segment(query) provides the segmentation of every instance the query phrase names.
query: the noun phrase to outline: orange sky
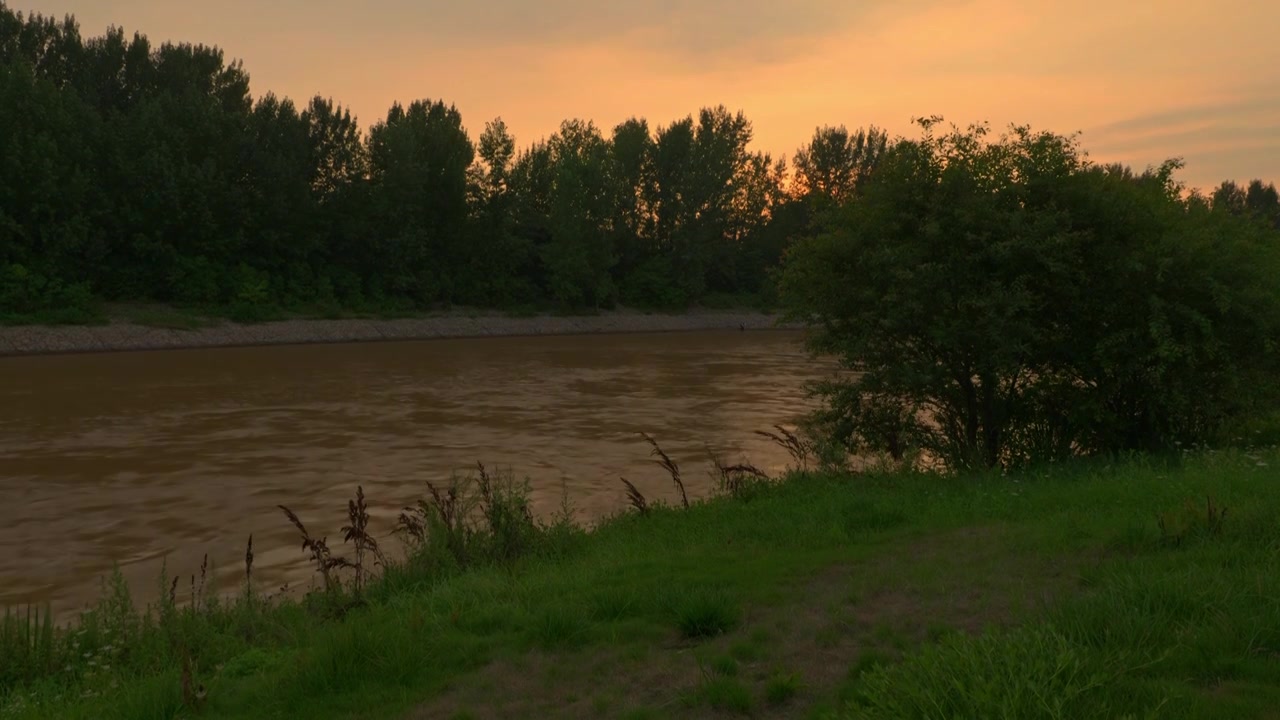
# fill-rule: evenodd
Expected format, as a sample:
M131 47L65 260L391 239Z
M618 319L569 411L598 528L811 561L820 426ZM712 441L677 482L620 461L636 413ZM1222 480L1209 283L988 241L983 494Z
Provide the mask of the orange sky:
M78 17L85 35L98 35L112 23L152 38L214 43L245 63L256 95L270 90L301 102L315 94L330 96L353 109L365 127L384 114L392 102L428 98L456 103L474 138L486 120L502 115L522 146L554 131L562 119L581 116L607 128L634 114L660 125L715 103L743 110L754 123L756 148L790 156L820 124L878 125L896 133L911 133L910 117L939 114L960 125L984 119L999 127L1014 121L1064 133L1083 130L1083 144L1097 160L1126 162L1139 168L1179 155L1188 163L1180 177L1193 186L1210 187L1225 179L1280 178L1280 2L1245 0L1230 4L1173 0L789 0L449 0L223 0L217 3L168 0L7 0L12 9Z

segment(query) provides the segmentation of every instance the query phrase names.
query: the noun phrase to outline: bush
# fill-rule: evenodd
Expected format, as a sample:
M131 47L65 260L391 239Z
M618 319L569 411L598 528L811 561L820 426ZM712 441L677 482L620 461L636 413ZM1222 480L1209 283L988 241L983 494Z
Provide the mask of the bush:
M99 303L86 283L66 284L55 278L49 278L20 264L10 264L0 268L0 323L88 324L100 319Z
M1121 657L1106 658L1073 643L1049 626L1031 626L1008 632L973 637L955 633L894 665L877 667L859 678L857 702L835 717L845 720L907 720L931 718L1009 718L1054 720L1089 717L1139 717L1122 714L1135 708L1116 706L1109 687L1128 671Z
M628 305L639 308L673 311L686 309L692 301L690 293L682 286L669 257L663 255L650 258L642 263L624 279L622 289L622 299Z
M923 121L924 139L897 144L861 197L827 219L824 233L799 241L787 258L779 287L790 318L810 325L814 349L835 355L852 375L814 388L826 403L813 424L851 452L910 457L916 449L954 469L1022 465L1082 454L1165 450L1209 441L1226 425L1275 407L1280 381L1280 244L1271 230L1224 213L1213 213L1197 195L1185 199L1173 176L1176 160L1137 176L1124 168L1092 166L1071 138L1017 128L993 142L982 125L934 137L934 119Z

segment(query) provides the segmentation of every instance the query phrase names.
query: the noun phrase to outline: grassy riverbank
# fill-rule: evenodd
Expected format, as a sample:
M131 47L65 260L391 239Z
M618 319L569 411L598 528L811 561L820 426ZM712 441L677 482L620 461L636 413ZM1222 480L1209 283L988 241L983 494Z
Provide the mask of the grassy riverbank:
M16 641L21 622L6 622L0 682L30 676L0 699L0 717L31 718L384 718L591 717L632 719L717 716L872 718L974 717L1274 718L1280 703L1280 452L1206 452L1177 459L1063 466L1006 477L798 474L778 483L752 484L709 503L621 515L587 535L562 522L536 529L521 523L520 494L496 494L493 534L460 536L459 554L440 543L371 583L358 604L316 594L302 604L242 598L194 612L167 604L150 621L141 620L117 591L76 635ZM17 647L33 648L21 666Z

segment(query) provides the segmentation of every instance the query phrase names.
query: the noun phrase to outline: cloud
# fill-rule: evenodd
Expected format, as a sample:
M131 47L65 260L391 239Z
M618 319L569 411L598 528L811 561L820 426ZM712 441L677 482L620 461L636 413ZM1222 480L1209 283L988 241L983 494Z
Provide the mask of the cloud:
M1131 137L1141 137L1164 133L1191 125L1217 124L1226 121L1237 123L1243 120L1253 120L1268 124L1268 128L1274 131L1280 123L1280 97L1269 93L1230 101L1186 105L1134 116L1122 120L1109 123L1093 130L1100 135Z
M1177 156L1185 158L1186 167L1182 174L1190 185L1203 188L1213 186L1224 179L1273 178L1280 165L1280 98L1262 88L1249 88L1214 102L1196 102L1129 116L1086 131L1084 141L1095 157L1106 157L1139 166L1158 163L1168 157Z
M642 49L662 53L677 61L719 63L728 55L749 61L770 61L804 51L808 43L890 11L899 16L942 0L864 0L860 2L833 2L829 0L547 0L426 0L378 0L357 5L343 0L280 0L268 6L245 0L231 0L260 16L264 11L320 27L333 25L336 18L347 31L391 40L412 38L453 47L554 47L610 45L620 50Z

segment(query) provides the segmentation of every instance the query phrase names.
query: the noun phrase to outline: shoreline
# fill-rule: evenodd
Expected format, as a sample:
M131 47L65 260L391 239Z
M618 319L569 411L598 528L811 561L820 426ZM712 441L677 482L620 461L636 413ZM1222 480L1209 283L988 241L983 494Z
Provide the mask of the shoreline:
M554 316L510 317L497 314L455 315L391 319L299 319L250 324L225 323L196 329L173 329L120 321L100 326L24 326L0 327L0 357L285 345L326 344L467 338L728 330L799 330L801 325L780 323L777 315L746 311L700 311L671 315L616 311L588 316Z

